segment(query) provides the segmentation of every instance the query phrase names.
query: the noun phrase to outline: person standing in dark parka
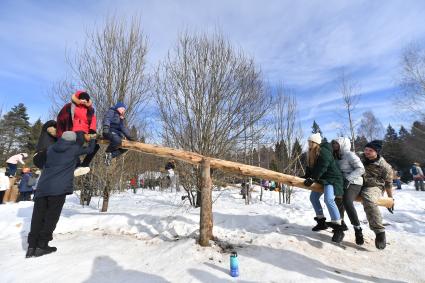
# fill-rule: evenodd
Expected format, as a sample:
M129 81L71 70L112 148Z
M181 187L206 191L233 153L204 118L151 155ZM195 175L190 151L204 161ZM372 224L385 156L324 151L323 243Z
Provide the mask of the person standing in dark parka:
M27 258L35 256L36 257L55 252L58 248L49 246L48 242L52 240L52 235L58 221L65 201L66 195L73 193L73 188L74 170L78 160L79 156L90 154L94 151L96 143L94 138L90 140L88 147L82 147L76 141L76 136L75 132L68 131L63 133L62 137L54 144L48 148L47 155L47 160L39 180L34 198L34 207L31 222L31 229L28 235L28 249L26 255Z

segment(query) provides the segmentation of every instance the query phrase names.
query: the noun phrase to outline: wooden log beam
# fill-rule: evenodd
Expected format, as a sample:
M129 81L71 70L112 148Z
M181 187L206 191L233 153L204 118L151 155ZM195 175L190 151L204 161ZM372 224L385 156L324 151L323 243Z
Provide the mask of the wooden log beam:
M263 168L230 161L223 160L215 158L208 158L210 162L210 168L219 169L223 171L245 176L254 177L258 177L263 179L272 180L291 186L302 188L318 192L323 192L323 185L316 183L309 187L304 186L304 179L296 176L288 175ZM187 151L175 149L172 148L124 140L122 142L122 147L126 149L133 150L166 158L172 158L195 165L200 165L202 161L205 157L203 155ZM394 202L392 198L382 198L378 200L377 204L388 208L392 207ZM98 143L105 144L109 143L107 140L99 140ZM356 200L361 202L361 197Z

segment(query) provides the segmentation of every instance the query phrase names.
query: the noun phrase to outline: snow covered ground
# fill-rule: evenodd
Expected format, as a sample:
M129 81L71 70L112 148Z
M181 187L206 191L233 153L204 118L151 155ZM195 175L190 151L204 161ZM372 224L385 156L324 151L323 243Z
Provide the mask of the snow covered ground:
M214 235L218 238L211 247L203 248L196 244L199 226L199 209L192 208L182 200L180 193L165 193L141 190L135 195L131 192L114 195L111 199L108 213L99 213L98 199L94 199L89 207L81 207L76 195L68 197L51 244L58 247L58 252L38 258L25 259L26 241L33 206L32 202L0 205L0 282L227 282L425 282L425 192L417 192L410 186L404 186L402 191L395 191L396 210L394 216L382 207L387 230L388 247L381 251L374 248L374 234L367 228L366 218L361 206L357 206L365 234L366 243L362 247L354 244L354 230L347 231L343 244L331 243L331 231L312 232L314 214L308 199L308 191L299 189L295 191L290 205L278 205L278 192L265 192L263 202L259 202L258 194L254 192L254 203L246 206L236 190L226 190L214 192ZM229 256L232 249L238 252L240 264L240 278L229 277Z

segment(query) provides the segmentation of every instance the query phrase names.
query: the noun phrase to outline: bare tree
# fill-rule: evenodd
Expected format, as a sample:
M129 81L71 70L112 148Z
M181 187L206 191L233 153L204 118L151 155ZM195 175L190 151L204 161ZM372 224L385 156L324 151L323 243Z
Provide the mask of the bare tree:
M339 80L339 92L341 93L348 120L348 125L350 133L352 146L352 150L355 151L355 125L353 115L356 107L360 99L359 90L358 84L346 74L345 70L343 70L340 75Z
M202 154L206 156L222 157L232 151L250 127L264 115L269 104L264 89L261 74L252 59L247 57L242 51L236 51L221 34L205 35L190 35L186 33L180 36L176 46L160 64L156 73L155 80L156 99L163 128L163 141L168 145ZM198 189L200 182L196 182Z
M293 148L296 140L301 140L302 136L302 131L298 120L297 103L296 98L292 91L282 84L277 87L275 92L273 117L274 137L274 142L277 143L279 142L283 144L285 158L279 161L282 163L279 167L286 173L293 173L290 168L293 168L294 161L290 160L293 155Z
M425 47L418 44L411 44L405 51L402 57L401 68L402 66L400 86L403 91L402 95L399 99L399 103L405 108L411 111L415 115L419 115L422 119L425 118Z
M383 135L383 126L381 122L375 116L372 111L367 111L363 113L358 129L358 134L359 136L363 136L369 141L376 139L381 139Z
M99 29L87 32L84 46L79 49L74 56L66 59L72 71L72 78L58 82L52 89L51 94L54 112L58 111L63 104L70 101L70 96L78 86L88 91L92 98L96 109L97 116L102 117L105 112L118 101L124 102L127 106L126 114L127 122L131 124L137 120L150 97L148 93L150 81L146 71L147 40L141 29L139 20L133 18L129 24L124 20L118 20L114 18L108 18L105 25Z
M124 20L118 20L114 18L108 18L104 26L99 29L87 33L85 43L72 58L67 59L72 71L71 79L66 79L56 84L51 91L53 117L64 104L70 102L72 93L79 87L88 91L94 103L98 122L100 127L105 112L118 101L122 101L127 105L126 120L128 124L143 125L141 115L143 107L147 105L149 97L148 93L150 82L146 70L147 41L141 29L139 20L133 18L129 24ZM110 190L120 187L128 168L124 165L118 170L111 170L97 173L98 175L107 177L103 190L103 194L105 199L102 211L106 211L109 197ZM142 132L137 134L145 136Z

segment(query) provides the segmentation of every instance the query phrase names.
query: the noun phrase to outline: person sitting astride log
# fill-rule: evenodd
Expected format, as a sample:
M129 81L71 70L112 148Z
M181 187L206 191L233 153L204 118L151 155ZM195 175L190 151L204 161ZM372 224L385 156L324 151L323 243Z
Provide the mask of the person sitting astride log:
M377 249L384 249L386 246L386 241L385 228L382 221L382 214L376 202L382 196L384 189L389 197L392 198L392 169L391 167L380 154L382 147L382 141L378 140L374 140L365 145L364 152L360 157L361 160L365 167L364 182L361 192L362 202L369 224L370 229L375 232L376 236L375 241L375 245ZM391 213L393 209L389 209Z
M110 108L106 113L103 120L103 127L102 134L105 139L109 140L110 144L106 150L105 159L105 163L108 167L111 163L113 158L115 158L126 152L128 150L120 148L123 137L131 141L135 140L131 135L129 130L125 124L125 116L126 106L123 102L118 102L115 106Z
M96 136L96 115L90 95L84 91L78 91L72 95L71 102L66 104L59 113L57 119L57 138L61 137L63 132L68 131L72 131L76 133L77 137L77 144L82 147L85 141L88 141ZM90 169L89 166L97 151L99 150L100 146L96 144L93 152L85 156L82 162L78 159L76 165L76 169L74 173L75 177L89 173Z

